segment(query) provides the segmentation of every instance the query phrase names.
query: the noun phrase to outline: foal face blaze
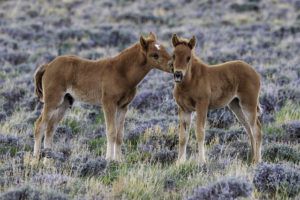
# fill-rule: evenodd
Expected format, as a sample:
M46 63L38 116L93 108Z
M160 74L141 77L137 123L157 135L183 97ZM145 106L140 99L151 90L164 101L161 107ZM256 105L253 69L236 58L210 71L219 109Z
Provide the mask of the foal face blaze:
M169 66L170 62L172 58L170 54L169 54L164 46L158 43L157 42L155 35L151 32L150 33L149 38L145 39L142 35L140 38L140 42L142 49L144 55L145 55L147 63L151 68L154 68L162 70L171 73Z
M180 83L181 83L185 76L188 69L192 64L193 52L193 47L194 49L196 43L196 39L194 35L189 41L185 40L180 40L178 39L176 34L174 34L172 38L172 42L174 47L173 57L174 77L175 82Z

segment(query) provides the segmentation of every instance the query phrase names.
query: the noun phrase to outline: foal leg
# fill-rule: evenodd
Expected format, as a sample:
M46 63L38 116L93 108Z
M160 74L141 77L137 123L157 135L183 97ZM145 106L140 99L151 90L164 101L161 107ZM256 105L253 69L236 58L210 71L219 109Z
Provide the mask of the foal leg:
M59 105L62 98L62 95L53 94L49 94L49 95L44 97L45 101L45 102L42 114L40 116L36 122L35 126L34 137L35 142L34 147L34 156L38 156L39 154L40 149L41 145L41 141L44 134L48 127L48 125L51 120L53 113L57 108L58 104Z
M44 134L47 129L49 121L50 121L51 115L51 111L52 113L54 109L50 107L45 103L43 111L40 116L37 120L35 124L34 139L35 143L34 144L34 155L35 157L39 156L39 154L41 146L41 141Z
M48 148L52 150L53 148L53 139L55 131L59 123L63 117L65 113L65 112L69 106L69 101L65 98L64 97L64 102L60 105L55 110L51 112L51 117L48 124L44 140L44 148ZM51 163L51 159L49 159L46 157L45 157L43 162L46 166L50 164Z
M46 124L47 122L43 116L45 108L37 120L35 124L34 137L34 157L40 156L39 155L39 154L41 146L41 142L44 132L46 128Z
M51 109L47 106L46 102L43 109L43 110L40 116L37 120L35 124L34 137L34 155L33 153L34 159L32 160L32 164L34 165L38 164L39 160L40 153L41 143L42 138L47 128L50 117L50 115Z
M253 99L251 102L251 98L249 98L245 101L241 101L240 104L240 105L245 116L247 120L250 127L251 133L251 145L253 149L253 152L251 156L251 162L252 164L256 164L261 161L261 152L260 154L261 148L261 144L262 138L261 131L261 127L259 122L256 121L258 121L257 116L257 100L254 101Z
M261 124L258 118L256 118L256 135L255 133L256 141L256 154L255 159L256 157L255 163L260 163L261 161L261 151L262 139Z
M202 101L196 105L196 113L197 117L196 122L196 138L198 142L199 152L199 160L201 163L205 163L205 150L204 146L205 138L205 124L207 115L208 107L208 103L204 102L206 101Z
M251 131L250 127L242 110L240 105L239 104L239 100L237 99L233 99L228 106L234 113L238 119L240 123L244 126L246 131L248 134L250 138L251 144L251 161L252 163L254 158L253 156L255 151L253 147L254 139L254 138Z
M106 126L107 142L107 146L106 159L109 160L113 159L114 154L114 150L116 142L117 135L116 130L116 124L117 106L112 101L111 103L111 99L107 99L102 102L104 110Z
M124 129L124 125L125 117L127 110L127 106L123 108L117 108L117 119L116 123L117 131L117 135L115 147L115 155L114 159L118 161L121 161L122 154L121 150L121 146L123 142L123 138L124 134L123 133Z
M178 165L185 162L186 158L186 148L189 137L189 133L191 118L191 112L187 112L183 111L179 106L178 111L180 122L179 141L179 150L178 159L176 164Z
M44 140L44 148L48 148L52 149L53 147L53 139L55 131L59 123L63 117L66 111L69 107L69 102L65 97L63 102L56 110L52 111L52 115L48 124L48 125Z

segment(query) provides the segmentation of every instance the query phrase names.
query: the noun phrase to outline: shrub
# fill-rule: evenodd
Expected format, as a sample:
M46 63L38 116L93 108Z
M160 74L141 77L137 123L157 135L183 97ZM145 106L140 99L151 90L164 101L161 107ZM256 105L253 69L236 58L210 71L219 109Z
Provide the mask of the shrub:
M234 158L236 157L243 160L243 161L247 161L249 159L250 155L250 147L248 143L249 142L243 142L237 141L232 143L229 145L229 149L224 152L231 157Z
M62 163L66 161L68 156L66 153L66 156L63 152L59 152L51 151L53 150L49 148L45 148L40 150L40 158L50 158L57 162L57 164L58 164L62 162Z
M263 164L258 166L255 170L255 172L253 182L257 190L263 193L267 193L271 196L273 196L277 193L281 194L280 195L292 197L297 195L300 191L300 172L291 168L285 166L280 164Z
M12 136L6 136L0 133L0 155L6 155L8 152L10 156L15 156L17 152L21 150L24 145L18 140L20 139Z
M229 110L230 109L226 107L222 109L213 110L209 110L207 116L207 120L212 127L221 128L227 128L231 126L236 120L236 118L233 113Z
M175 180L172 178L167 178L166 180L165 178L164 185L164 189L167 190L175 190L176 189Z
M239 197L248 197L252 194L253 188L253 186L247 182L236 178L228 178L230 179L225 179L217 182L209 186L204 186L195 188L194 191L195 195L187 199L191 200L202 199L200 200L223 199L235 199Z
M272 162L286 160L286 161L290 161L296 163L298 163L300 160L300 155L296 150L289 146L285 145L273 144L275 145L271 145L265 148L262 154L263 154L263 158L264 160Z
M238 139L241 135L245 135L246 133L243 129L243 128L238 129L234 130L231 130L227 131L223 129L211 128L213 129L210 129L206 130L206 134L205 138L206 144L210 144L214 139L218 138L218 140L220 144L226 143L238 140Z
M255 11L258 12L260 9L259 4L258 4L254 2L251 2L247 3L239 4L235 3L230 6L231 9L237 12Z
M175 151L161 151L156 153L155 153L152 155L151 162L156 163L160 163L164 165L167 164L169 164L175 161L178 155L179 154Z
M292 141L300 142L300 121L291 121L293 122L288 122L283 124L282 127L284 130L285 132L286 130L288 137L289 135L289 140L294 140Z
M18 189L14 189L8 192L7 192L0 196L0 200L25 200L30 199L49 200L66 200L68 199L65 195L59 194L56 192L45 192L38 189L35 189L29 186L25 186L23 187Z
M131 105L132 106L142 112L144 112L148 109L158 109L160 104L163 102L163 94L162 96L161 92L152 90L147 90L142 92L141 92L136 96Z
M97 176L101 174L104 170L106 168L107 164L106 160L102 160L94 159L96 160L91 160L86 163L83 163L80 167L78 171L80 177L91 176Z

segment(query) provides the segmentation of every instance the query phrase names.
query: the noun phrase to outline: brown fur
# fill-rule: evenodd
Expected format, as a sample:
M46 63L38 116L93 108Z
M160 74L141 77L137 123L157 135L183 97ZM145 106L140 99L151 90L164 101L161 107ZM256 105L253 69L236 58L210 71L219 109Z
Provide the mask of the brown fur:
M107 139L108 140L106 158L111 159L120 160L121 156L121 145L123 141L123 129L125 116L128 105L135 97L137 85L146 75L151 69L156 68L170 73L167 61L171 61L171 57L162 45L157 46L155 35L150 31L150 37L146 39L141 36L139 42L128 48L115 57L103 59L96 61L87 60L73 55L63 56L58 57L47 65L42 65L37 71L35 75L35 90L38 97L45 102L42 114L37 120L35 126L35 140L34 155L37 156L40 149L42 136L46 131L44 143L45 148L52 148L53 144L53 134L59 122L62 118L67 108L71 107L74 100L92 104L102 104L105 115ZM156 60L157 55L159 56Z
M261 142L262 140L261 125L256 115L261 112L258 103L261 81L259 74L249 65L242 61L233 61L224 63L217 65L209 66L196 57L193 50L197 40L194 36L191 40L179 39L175 33L172 38L174 49L173 63L174 67L174 79L175 73L184 74L181 82L176 83L174 90L174 96L179 107L180 129L179 139L180 141L180 146L178 158L178 163L184 162L185 158L186 145L189 137L190 118L191 112L196 111L197 119L196 137L199 144L199 156L201 162L205 162L204 144L205 134L204 129L208 109L216 109L221 108L227 105L235 114L239 120L244 126L251 140L251 163L259 163L261 159ZM191 60L186 59L189 55Z
M34 78L35 88L35 93L38 97L40 101L41 101L43 97L42 86L42 77L46 69L47 65L48 64L45 64L41 66L36 70Z

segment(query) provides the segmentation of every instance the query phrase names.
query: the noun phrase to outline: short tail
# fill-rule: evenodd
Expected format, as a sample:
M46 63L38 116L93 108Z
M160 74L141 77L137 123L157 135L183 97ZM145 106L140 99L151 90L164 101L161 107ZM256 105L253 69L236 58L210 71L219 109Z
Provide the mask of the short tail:
M35 88L35 93L41 102L42 100L43 102L43 97L42 80L43 74L45 73L46 69L46 68L48 65L49 64L44 64L42 65L36 70L34 78Z
M262 115L263 111L263 110L260 105L260 103L257 107L257 115L260 116Z

